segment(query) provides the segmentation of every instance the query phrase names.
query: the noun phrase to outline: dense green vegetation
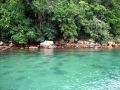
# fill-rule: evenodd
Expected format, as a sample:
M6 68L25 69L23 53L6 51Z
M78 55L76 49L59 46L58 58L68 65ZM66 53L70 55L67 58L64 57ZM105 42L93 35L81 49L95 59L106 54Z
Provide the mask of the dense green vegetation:
M66 40L70 40L75 41L79 39L86 39L88 38L93 39L98 42L102 42L107 41L113 39L119 39L120 37L120 4L119 0L0 0L0 40L7 42L7 41L12 40L14 43L19 44L25 44L38 43L45 40L61 40L65 41Z

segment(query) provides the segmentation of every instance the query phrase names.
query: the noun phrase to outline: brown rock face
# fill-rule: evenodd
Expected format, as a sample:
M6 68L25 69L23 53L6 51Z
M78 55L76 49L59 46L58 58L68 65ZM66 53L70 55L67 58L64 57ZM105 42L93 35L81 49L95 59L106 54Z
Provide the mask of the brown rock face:
M120 43L117 43L113 41L110 41L106 43L101 44L96 42L93 40L80 40L76 43L66 42L67 43L63 42L65 43L63 44L57 42L56 44L58 49L59 48L96 48L94 49L103 48L113 48L120 47Z

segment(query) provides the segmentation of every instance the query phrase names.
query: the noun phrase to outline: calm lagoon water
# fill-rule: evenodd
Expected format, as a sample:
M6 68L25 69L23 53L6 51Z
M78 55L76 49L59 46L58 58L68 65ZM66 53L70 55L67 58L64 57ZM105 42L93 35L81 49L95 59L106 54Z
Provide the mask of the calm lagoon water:
M34 51L24 50L12 50L1 52L0 53L0 90L120 90L120 49L102 50L89 50L69 49L65 50L59 49L57 50L47 49L43 50L38 50Z

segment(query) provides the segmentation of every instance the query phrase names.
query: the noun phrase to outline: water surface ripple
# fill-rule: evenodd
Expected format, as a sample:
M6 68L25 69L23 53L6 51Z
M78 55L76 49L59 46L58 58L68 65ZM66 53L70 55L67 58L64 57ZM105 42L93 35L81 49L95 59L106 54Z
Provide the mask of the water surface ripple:
M24 50L18 50L4 51L0 52L0 90L120 90L120 49L102 50L87 50L69 49L65 50L59 49L57 50L47 49L43 50L38 50L34 51Z

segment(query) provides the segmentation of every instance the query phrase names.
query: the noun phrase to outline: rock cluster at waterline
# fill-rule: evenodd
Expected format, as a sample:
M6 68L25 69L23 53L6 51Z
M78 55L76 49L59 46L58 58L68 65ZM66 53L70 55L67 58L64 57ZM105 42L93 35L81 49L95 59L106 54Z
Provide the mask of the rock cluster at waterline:
M57 48L96 48L94 49L101 48L113 48L120 47L120 42L114 41L110 41L106 43L101 43L103 44L98 43L93 40L80 40L75 43L70 43L70 42L59 44L61 43L56 42Z
M103 44L98 43L93 40L80 40L76 42L62 42L62 43L59 41L55 41L55 43L52 41L45 41L41 43L39 44L41 45L37 45L31 46L32 45L27 46L29 45L23 46L21 47L20 45L20 47L13 44L11 41L7 44L1 41L0 42L0 50L5 50L11 48L18 48L25 49L23 48L32 49L36 49L43 48L47 49L62 48L96 48L94 49L103 48L115 48L120 47L120 42L118 41L110 41L106 43L101 43Z

